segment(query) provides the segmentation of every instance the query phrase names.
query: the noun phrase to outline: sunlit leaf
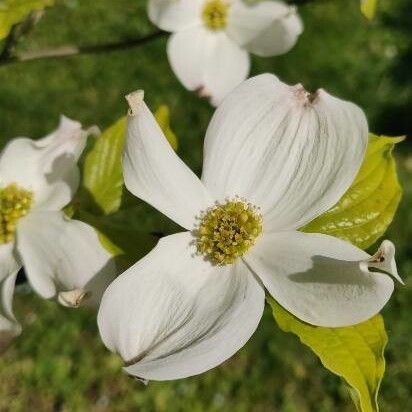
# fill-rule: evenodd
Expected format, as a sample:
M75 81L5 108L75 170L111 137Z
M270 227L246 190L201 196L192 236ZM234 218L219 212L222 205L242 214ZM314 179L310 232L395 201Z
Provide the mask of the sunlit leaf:
M274 316L279 326L283 331L293 333L319 357L323 365L337 375L342 377L356 392L360 408L364 412L373 412L378 411L377 398L379 387L385 371L385 363L383 352L388 340L385 330L383 319L379 314L368 321L351 327L339 328L326 328L309 325L299 320L285 310L270 297L268 301L272 308Z
M312 326L299 320L289 313L269 297L268 301L273 311L273 315L280 328L286 332L290 332L298 336L302 343L306 345L317 355L324 366L331 371L345 380L353 389L356 402L362 412L375 412L379 410L377 400L378 390L385 371L385 361L383 353L388 340L385 330L383 318L379 315L365 322L351 327L339 328L328 328Z
M376 13L378 0L361 0L361 10L362 12L365 16L366 17L371 20L373 19Z
M92 150L88 153L84 163L83 178L83 185L92 199L95 205L105 214L109 214L116 211L120 208L124 182L122 172L121 163L121 159L124 143L126 122L126 118L122 117L99 136Z
M367 151L363 164L352 186L335 206L302 229L306 232L321 233L337 237L346 240L363 249L368 248L382 236L393 219L401 198L401 187L398 180L395 161L392 153L395 144L403 140L403 137L393 138L383 136L379 137L371 134Z
M13 25L14 25L25 19L29 14L32 11L42 10L43 9L54 4L55 0L0 0L0 40L6 37L10 31Z
M100 242L104 248L105 249L111 254L116 257L116 256L120 256L125 253L124 252L121 248L116 245L103 233L96 228L95 228L98 234L98 235Z

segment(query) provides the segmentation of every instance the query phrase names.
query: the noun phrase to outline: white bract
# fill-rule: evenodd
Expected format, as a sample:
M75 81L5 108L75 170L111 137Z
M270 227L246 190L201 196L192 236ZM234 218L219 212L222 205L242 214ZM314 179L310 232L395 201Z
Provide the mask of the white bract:
M148 13L152 22L162 29L173 33L169 39L167 49L169 61L174 72L182 84L189 90L198 91L201 96L211 97L211 104L218 105L226 94L248 77L250 66L249 52L261 56L272 56L286 53L293 47L303 30L303 26L295 8L280 1L266 0L247 5L243 0L148 0Z
M267 74L250 79L242 84L223 101L211 121L205 138L203 171L201 181L175 154L143 100L143 91L129 95L130 109L123 166L126 185L131 192L152 205L187 230L161 239L154 250L115 280L104 294L98 316L99 329L105 345L124 359L127 373L146 379L167 380L198 374L225 361L246 343L257 327L263 312L266 290L288 311L307 323L328 327L352 325L368 319L380 311L392 294L395 282L384 271L399 279L395 265L393 243L383 242L376 255L372 256L344 241L327 235L302 233L297 230L332 207L351 185L364 157L368 136L368 126L363 112L354 104L340 100L321 90L311 95L300 85L290 86Z
M102 248L96 232L92 227L82 222L69 219L62 210L71 200L78 187L79 181L79 173L77 162L85 146L89 132L83 130L78 122L62 117L58 129L44 138L36 141L26 138L17 138L10 141L0 155L0 284L1 290L0 315L0 340L17 335L21 329L12 312L12 298L17 273L23 265L29 282L35 291L44 298L57 297L63 305L77 307L87 295L89 302L98 302L104 289L114 276L114 265L111 255Z

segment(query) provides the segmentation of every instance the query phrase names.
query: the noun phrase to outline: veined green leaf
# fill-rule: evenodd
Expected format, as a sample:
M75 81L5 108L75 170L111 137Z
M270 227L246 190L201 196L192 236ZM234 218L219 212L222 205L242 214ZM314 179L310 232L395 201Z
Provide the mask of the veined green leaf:
M364 15L371 21L374 17L376 13L378 0L361 0L361 10Z
M10 31L13 25L14 25L25 19L31 11L41 10L45 8L54 4L55 0L0 0L0 40L6 37Z
M83 193L83 196L95 212L98 211L107 215L116 212L121 206L124 182L121 163L121 159L123 151L126 126L126 117L122 117L102 133L97 139L93 147L85 158L83 174L83 185L86 193ZM169 111L168 107L164 105L154 114L159 124L173 148L176 149L178 144L177 137L170 128Z
M378 390L385 371L385 361L383 352L388 340L385 330L383 318L379 315L365 322L351 327L339 328L328 328L312 326L301 321L289 313L271 298L267 299L273 311L273 315L280 328L286 332L290 332L298 336L302 343L306 345L317 355L324 366L331 371L345 380L353 389L352 395L361 412L375 412L379 410L377 400Z
M328 211L303 228L303 232L322 233L337 237L346 240L363 249L368 248L382 236L393 219L401 198L401 187L398 180L395 161L392 154L395 144L403 140L403 137L392 138L384 136L380 137L370 134L369 143L363 164L353 184L337 204Z
M124 143L126 122L126 118L123 117L116 122L102 133L97 139L93 148L87 155L85 160L83 174L83 185L92 199L95 205L105 214L113 213L120 208L124 182L121 165L121 159Z

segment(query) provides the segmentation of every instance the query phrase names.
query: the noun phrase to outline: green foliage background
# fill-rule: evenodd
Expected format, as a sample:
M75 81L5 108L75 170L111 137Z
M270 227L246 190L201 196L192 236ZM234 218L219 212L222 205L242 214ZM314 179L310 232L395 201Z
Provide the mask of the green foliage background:
M268 309L257 333L241 352L222 367L198 377L170 383L152 383L147 387L121 374L119 360L104 349L98 338L93 314L86 311L73 311L39 299L22 286L16 296L16 312L24 327L23 334L0 360L0 410L23 411L29 410L50 411L250 411L315 412L353 411L349 395L338 379L322 368L318 360L291 335L281 332L275 325ZM165 39L159 39L141 48L95 56L85 56L0 67L0 138L2 144L14 136L40 137L56 126L60 112L81 121L86 125L96 124L105 129L127 110L122 96L134 89L145 88L147 102L154 108L165 102L170 107L173 127L180 140L179 154L195 171L200 172L203 135L213 110L207 104L184 90L173 76L165 58ZM296 48L287 55L271 59L254 59L253 72L272 71L289 83L301 82L309 89L321 88L358 103L366 110L373 131L379 134L399 135L411 130L412 85L408 66L411 44L409 27L412 19L406 0L381 0L377 19L370 23L359 13L359 0L317 0L301 7L306 29ZM21 51L70 43L85 45L116 41L149 33L154 29L146 18L144 0L101 0L93 2L77 0L58 0L55 8L50 9L30 37L22 42ZM382 386L381 407L384 412L407 411L410 406L412 363L412 285L399 288L384 313L389 338L387 374ZM412 268L412 235L412 162L406 142L399 157L402 182L405 192L400 211L387 236L396 242L400 272L406 279ZM111 224L118 231L127 224L135 227L137 232L151 231L166 232L176 229L166 220L147 205L130 203L136 213L134 218L125 222L120 213Z

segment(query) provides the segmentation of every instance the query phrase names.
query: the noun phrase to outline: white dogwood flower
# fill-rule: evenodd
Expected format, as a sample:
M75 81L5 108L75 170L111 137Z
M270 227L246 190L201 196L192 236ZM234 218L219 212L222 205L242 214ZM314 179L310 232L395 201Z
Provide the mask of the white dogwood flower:
M169 61L174 72L179 80L188 90L197 91L203 96L210 97L213 105L218 105L225 95L248 77L250 66L249 52L261 56L273 56L286 53L293 47L303 30L303 26L295 8L280 1L266 0L247 5L243 0L148 0L148 13L152 22L160 28L173 33L169 39L167 50Z
M86 294L93 301L99 301L104 289L114 276L114 266L111 255L103 249L94 229L85 223L67 218L62 210L71 200L79 185L79 173L77 162L85 146L88 132L83 131L79 123L62 117L58 129L44 138L36 141L26 138L17 138L10 141L0 155L0 283L1 289L0 312L0 334L4 337L16 335L21 331L12 312L12 297L17 273L23 265L29 282L35 291L44 298L51 298L57 295L59 301L66 306L78 306Z
M392 294L395 282L384 271L399 279L394 259L394 245L388 241L383 242L376 255L372 256L347 242L327 235L302 233L297 230L332 207L351 185L363 160L368 137L368 126L363 112L354 104L337 99L321 89L310 95L301 85L289 86L268 74L250 79L242 84L222 102L211 121L205 138L203 171L201 180L176 156L144 102L142 91L129 95L130 109L123 166L126 185L133 194L149 203L187 230L162 238L152 252L121 275L110 285L103 296L98 316L99 329L105 345L124 359L127 373L146 379L167 380L198 374L224 362L245 344L257 327L263 312L266 290L285 308L300 319L311 324L329 327L352 325L368 319L380 311Z

